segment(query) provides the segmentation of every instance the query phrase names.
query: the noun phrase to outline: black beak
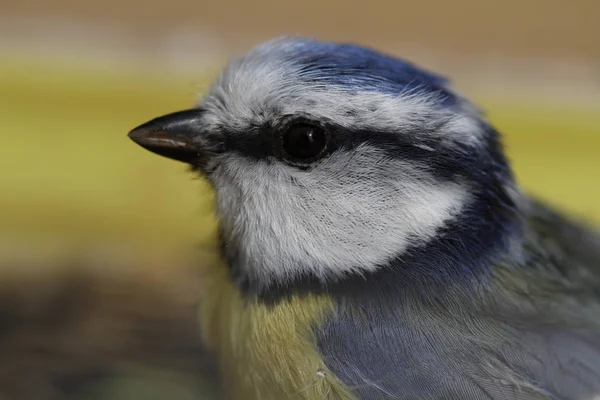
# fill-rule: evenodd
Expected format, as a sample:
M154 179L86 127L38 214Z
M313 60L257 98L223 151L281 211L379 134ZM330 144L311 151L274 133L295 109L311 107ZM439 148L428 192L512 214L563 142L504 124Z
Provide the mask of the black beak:
M202 125L201 121L202 111L198 109L192 109L190 110L180 111L156 118L137 127L129 132L128 136L135 142L146 149L157 154L176 160L194 164L207 157L201 145L202 140L198 140L202 134Z

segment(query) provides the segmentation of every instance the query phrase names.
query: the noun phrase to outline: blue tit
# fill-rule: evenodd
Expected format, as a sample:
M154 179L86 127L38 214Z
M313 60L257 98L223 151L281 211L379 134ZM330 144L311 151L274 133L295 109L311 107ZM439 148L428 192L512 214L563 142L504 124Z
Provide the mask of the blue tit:
M148 150L188 164L209 181L214 191L220 241L220 262L206 263L200 306L200 325L207 352L216 358L228 398L245 400L318 399L523 399L591 400L600 396L600 238L596 233L525 194L516 184L497 131L478 108L450 87L444 78L402 60L358 45L321 42L303 38L279 38L261 45L228 64L195 108L159 117L130 131L129 138Z

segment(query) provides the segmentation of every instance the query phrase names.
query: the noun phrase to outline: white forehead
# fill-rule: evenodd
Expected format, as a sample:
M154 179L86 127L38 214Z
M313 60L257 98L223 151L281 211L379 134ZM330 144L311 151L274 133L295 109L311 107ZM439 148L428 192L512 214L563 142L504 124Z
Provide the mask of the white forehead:
M206 96L199 101L205 111L205 123L208 128L244 131L247 127L276 122L283 115L297 115L331 123L343 128L401 132L420 132L427 138L435 137L449 144L456 142L475 145L480 142L483 134L479 124L479 113L468 103L460 104L451 110L440 107L436 95L416 90L390 93L355 88L350 85L334 85L303 79L311 71L295 59L294 53L297 42L290 40L276 40L262 45L227 65Z

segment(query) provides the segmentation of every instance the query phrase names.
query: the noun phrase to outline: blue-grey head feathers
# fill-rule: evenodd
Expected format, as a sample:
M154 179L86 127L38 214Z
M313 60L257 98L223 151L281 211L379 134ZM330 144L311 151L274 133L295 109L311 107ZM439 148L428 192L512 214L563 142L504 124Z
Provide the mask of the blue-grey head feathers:
M346 44L323 43L305 39L279 39L259 46L229 64L200 103L205 129L222 135L226 150L216 158L208 177L215 186L224 254L240 281L259 290L290 287L299 282L311 281L326 285L337 281L385 272L425 281L474 275L484 268L476 264L506 240L515 229L515 210L512 193L512 178L496 134L475 107L451 89L445 79L406 62L363 47ZM328 153L308 165L299 166L280 158L280 132L296 120L308 121L328 131Z

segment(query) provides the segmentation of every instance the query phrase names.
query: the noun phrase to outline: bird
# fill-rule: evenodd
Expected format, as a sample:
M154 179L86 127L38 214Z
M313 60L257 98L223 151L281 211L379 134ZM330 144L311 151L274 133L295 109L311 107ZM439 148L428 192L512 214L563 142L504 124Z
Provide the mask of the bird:
M193 107L154 118L130 131L128 137L147 150L182 163L211 183L218 222L219 261L203 267L203 290L198 302L201 336L207 353L215 359L226 399L537 399L590 400L600 395L600 237L594 227L528 193L518 184L504 149L500 132L489 122L485 112L455 89L447 78L398 57L362 45L297 36L272 39L231 60Z

